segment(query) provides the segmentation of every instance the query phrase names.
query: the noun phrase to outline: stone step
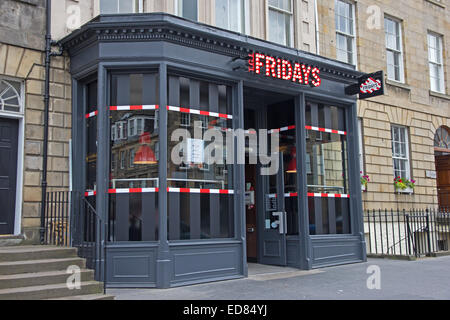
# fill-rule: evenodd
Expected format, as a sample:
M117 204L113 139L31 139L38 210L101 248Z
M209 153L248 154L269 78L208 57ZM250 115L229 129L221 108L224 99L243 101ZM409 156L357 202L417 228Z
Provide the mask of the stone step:
M70 266L77 266L83 269L86 267L86 263L84 259L80 258L65 258L63 259L55 259L33 260L22 261L4 262L0 262L0 275L7 275L29 273L33 273L53 271L65 271Z
M114 300L115 298L114 296L102 294L91 294L93 295L88 295L72 296L64 297L49 299L50 300Z
M17 288L30 286L34 286L66 283L67 279L72 274L67 274L66 271L49 271L51 272L28 273L22 274L4 275L0 275L0 289ZM80 275L81 281L94 281L94 271L86 269L80 270Z
M13 235L0 235L0 247L18 246L24 241L24 237L21 235L17 236Z
M7 262L27 260L40 260L49 259L66 258L70 258L77 257L77 249L75 248L64 247L44 246L16 246L12 247L0 247L0 262Z
M0 300L35 300L59 298L64 297L88 295L99 294L103 294L103 284L96 281L89 281L87 282L81 282L80 289L76 289L70 290L66 285L66 283L61 284L57 284L37 286L32 286L20 288L6 289L0 290Z

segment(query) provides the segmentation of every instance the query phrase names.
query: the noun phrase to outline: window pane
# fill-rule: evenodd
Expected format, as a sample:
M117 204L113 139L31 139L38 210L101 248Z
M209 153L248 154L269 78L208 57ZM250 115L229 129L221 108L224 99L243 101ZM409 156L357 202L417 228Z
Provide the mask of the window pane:
M238 32L242 32L243 18L243 0L216 0L216 26Z
M133 3L136 0L119 0L119 13L132 13L134 12Z
M182 17L196 21L197 21L198 17L198 15L197 0L179 0L179 12Z
M274 10L269 10L269 39L270 41L284 45L290 45L291 16L287 14L281 13Z
M145 74L121 74L112 76L111 103L115 106L139 106L146 105L154 107L147 110L136 108L132 110L110 111L110 127L115 128L116 134L111 133L111 142L110 146L111 158L111 165L109 186L110 192L110 206L108 230L108 240L113 241L156 241L158 237L158 191L159 184L158 163L158 150L159 132L156 119L157 115L156 105L158 105L158 75L153 73ZM115 161L119 161L119 165L116 165Z
M347 136L338 134L307 130L306 151L308 193L331 194L348 194L348 170L347 147ZM350 233L350 216L349 199L336 197L313 197L309 195L308 203L310 226L310 234L345 234ZM316 126L338 130L345 131L344 109L332 106L311 103L307 103L306 108L306 124L309 126Z
M169 188L168 201L168 231L170 240L230 238L234 237L234 195L227 192L233 189L233 166L226 163L226 143L225 132L233 126L231 120L206 114L187 113L186 110L170 110L168 116L168 184ZM231 87L173 75L168 78L169 95L169 105L176 107L186 107L204 112L211 112L231 115ZM225 193L219 190L227 190Z
M117 0L100 0L100 13L103 14L111 14L118 13L118 4Z

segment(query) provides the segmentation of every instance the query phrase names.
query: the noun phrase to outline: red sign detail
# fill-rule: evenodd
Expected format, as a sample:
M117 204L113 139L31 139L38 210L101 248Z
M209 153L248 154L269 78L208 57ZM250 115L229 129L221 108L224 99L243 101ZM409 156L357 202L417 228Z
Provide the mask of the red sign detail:
M303 64L289 61L289 60L277 58L259 53L249 53L248 71L257 74L263 74L267 77L275 78L311 86L318 87L321 85L320 71L318 67ZM265 72L261 72L263 68Z
M382 85L380 80L376 80L372 78L368 78L367 81L362 84L361 83L360 92L363 93L372 93L377 91L381 89Z

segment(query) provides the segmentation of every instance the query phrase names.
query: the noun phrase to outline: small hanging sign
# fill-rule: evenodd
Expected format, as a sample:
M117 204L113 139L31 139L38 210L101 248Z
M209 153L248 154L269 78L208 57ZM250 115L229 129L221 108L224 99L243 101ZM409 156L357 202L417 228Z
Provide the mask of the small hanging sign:
M371 98L377 96L384 95L384 71L379 71L374 73L364 75L358 79L358 83L349 86L345 88L345 93L348 95L352 95L359 94L359 99L361 100Z

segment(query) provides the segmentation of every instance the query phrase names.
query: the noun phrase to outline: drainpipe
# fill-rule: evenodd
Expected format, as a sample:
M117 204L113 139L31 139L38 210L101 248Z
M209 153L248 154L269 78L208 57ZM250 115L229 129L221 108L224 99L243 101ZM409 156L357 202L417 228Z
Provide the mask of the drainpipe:
M41 244L44 244L45 240L45 213L46 203L47 181L48 146L48 127L50 91L50 64L52 56L58 56L62 55L62 50L61 46L59 52L52 52L52 46L57 45L57 43L51 39L51 0L46 0L46 24L45 47L45 76L44 109L44 130L43 153L43 161L41 185L42 194L41 197L41 214L40 237Z
M319 26L318 9L318 0L315 0L314 3L315 9L314 7L315 13L315 28L316 52L317 55L320 55L320 50L319 33Z

